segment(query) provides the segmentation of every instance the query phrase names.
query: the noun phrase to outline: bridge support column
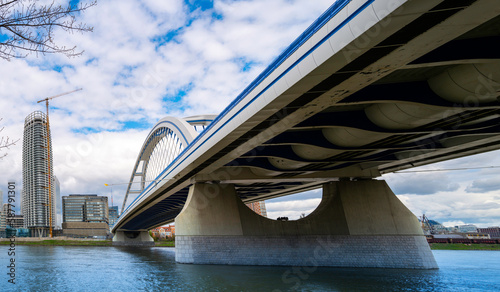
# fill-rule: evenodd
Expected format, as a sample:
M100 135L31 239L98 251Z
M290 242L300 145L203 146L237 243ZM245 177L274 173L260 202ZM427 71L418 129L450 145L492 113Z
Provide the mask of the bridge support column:
M311 266L435 269L437 265L417 219L399 200L384 181L371 180L367 181L343 181L324 184L322 201L316 210L305 218L295 221L276 221L254 214L237 196L233 185L206 184L198 183L192 186L184 208L176 219L176 261L180 263L207 264Z
M114 236L112 242L113 246L154 246L154 239L150 236L148 231L117 231Z

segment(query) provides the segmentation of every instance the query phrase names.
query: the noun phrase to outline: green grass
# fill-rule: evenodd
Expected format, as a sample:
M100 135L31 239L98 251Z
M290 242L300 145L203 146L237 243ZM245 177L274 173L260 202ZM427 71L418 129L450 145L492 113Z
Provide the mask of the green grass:
M175 241L156 241L155 244L156 247L175 247Z
M113 242L104 240L102 241L83 241L61 240L44 240L42 241L30 241L26 242L22 241L15 241L16 246L17 245L34 245L55 246L111 246ZM1 240L0 245L9 245L11 241L2 241Z
M92 240L87 241L83 240L84 241L68 240L43 240L41 241L26 241L28 242L20 241L15 241L15 245L32 245L55 246L112 246L112 240L94 241L90 241ZM159 241L155 242L155 247L175 247L175 241ZM4 241L0 241L0 245L9 245L10 241L8 239Z
M500 250L500 244L473 244L467 245L469 244L455 243L431 243L430 246L432 250Z

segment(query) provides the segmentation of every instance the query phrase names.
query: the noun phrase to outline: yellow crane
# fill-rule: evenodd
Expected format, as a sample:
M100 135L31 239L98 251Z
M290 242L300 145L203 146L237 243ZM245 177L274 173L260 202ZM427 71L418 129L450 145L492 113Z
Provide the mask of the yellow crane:
M49 100L65 95L78 91L82 90L82 88L78 88L78 89L60 94L56 95L37 101L39 103L45 101L46 105L46 130L47 134L46 136L47 150L48 172L48 181L49 203L49 229L50 237L53 238L52 225L52 199L51 172L51 168L50 145L49 130L50 132L49 121Z
M435 232L434 227L433 227L428 218L424 213L421 218L422 218L421 221L422 228L425 234L426 231L428 231L432 236Z

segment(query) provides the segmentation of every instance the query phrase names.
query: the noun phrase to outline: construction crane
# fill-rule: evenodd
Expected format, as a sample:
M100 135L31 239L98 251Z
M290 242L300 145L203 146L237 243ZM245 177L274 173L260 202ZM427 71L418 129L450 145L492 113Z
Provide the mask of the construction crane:
M427 217L426 217L424 213L421 218L422 218L421 220L422 228L424 232L426 231L430 233L431 235L435 234L435 232L434 228Z
M52 177L51 171L50 142L49 133L50 129L49 124L49 100L65 95L78 91L82 90L82 88L78 88L78 89L60 94L56 95L37 101L39 103L45 101L46 105L46 133L47 131L46 140L47 150L48 172L48 177L49 207L48 205L49 213L49 229L50 237L53 238L52 225L52 188L51 183Z

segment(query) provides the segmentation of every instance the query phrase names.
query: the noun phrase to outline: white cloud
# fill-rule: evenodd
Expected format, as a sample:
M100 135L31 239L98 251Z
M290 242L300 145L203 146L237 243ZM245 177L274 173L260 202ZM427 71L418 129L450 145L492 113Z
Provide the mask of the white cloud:
M424 214L430 219L437 221L447 226L444 222L458 221L462 221L468 224L475 224L481 227L500 224L500 201L497 195L498 191L483 193L467 193L463 187L453 192L437 192L428 196L417 195L413 194L409 195L398 195L398 198L417 216Z
M468 192L474 192L476 193L481 192L485 192L497 190L500 190L500 178L498 177L490 177L490 178L474 180L471 185L466 188L467 193Z
M441 191L454 191L459 188L459 184L449 178L449 174L440 172L428 172L424 173L412 173L390 174L386 175L385 178L395 193L400 194L408 194L429 195Z
M402 202L416 215L420 216L424 213L431 219L441 222L461 221L470 224L475 224L481 227L495 226L500 225L500 185L497 184L500 170L493 166L500 166L500 150L476 155L420 167L412 169L411 171L434 170L430 172L396 173L385 175L383 177Z
M318 189L309 191L292 195L277 198L265 201L268 218L275 219L279 217L287 217L291 220L297 220L304 214L307 216L317 208L321 201L322 193L322 189Z
M319 205L321 201L322 193L322 189L317 189L315 190L309 191L288 196L284 197L277 198L266 201L266 207L268 218L275 219L279 217L287 217L291 220L295 220L299 219L302 215L306 216L313 212Z
M21 153L24 118L34 110L45 110L43 104L36 104L37 100L82 87L83 91L51 100L51 126L55 159L55 172L61 182L62 195L78 192L106 194L110 191L103 187L103 183L127 182L140 147L148 131L157 120L166 115L183 116L208 113L217 114L286 46L331 4L324 0L311 5L309 1L235 1L214 2L214 9L190 11L183 1L101 1L81 15L81 20L94 28L94 32L85 34L56 32L56 42L85 51L81 57L71 59L61 55L31 56L2 63L0 89L1 126L6 126L1 135L21 140L9 150L9 155L1 161L2 167L1 179L14 178L20 183L22 179ZM138 130L128 129L123 126L132 121L145 122L147 127ZM278 5L281 13L273 12ZM115 187L112 192L118 192L120 187ZM184 90L185 96L177 96ZM220 17L212 18L216 13Z
M444 226L447 227L451 227L463 225L467 224L465 223L464 222L460 220L455 220L457 221L447 221L440 223Z

